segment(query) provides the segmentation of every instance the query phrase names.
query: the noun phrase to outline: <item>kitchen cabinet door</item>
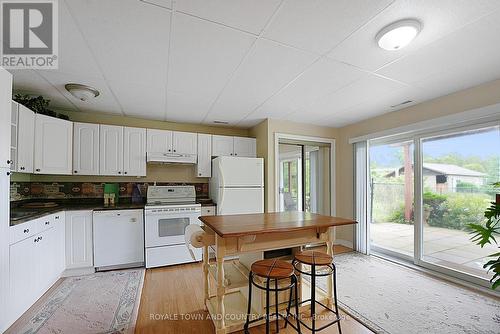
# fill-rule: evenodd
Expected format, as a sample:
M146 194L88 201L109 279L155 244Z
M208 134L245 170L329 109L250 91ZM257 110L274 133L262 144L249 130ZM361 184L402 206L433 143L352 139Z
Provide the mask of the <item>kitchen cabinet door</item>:
M123 169L123 127L119 126L104 125L100 125L99 150L99 175L122 175Z
M10 319L16 319L30 307L33 299L36 294L36 284L38 272L36 253L37 236L32 236L9 246L9 292L10 290L9 303Z
M2 68L0 68L0 168L5 167L10 167L10 154L11 132L11 112L12 104L11 106L12 94L12 76L9 72Z
M18 153L17 149L18 125L19 120L18 119L19 115L18 110L19 105L16 101L12 101L11 106L11 126L10 131L11 135L10 140L10 170L17 173L17 157Z
M212 138L212 156L233 156L234 148L233 141L233 137L231 136L227 136L213 135Z
M58 278L62 274L65 269L66 262L65 253L65 211L58 212L54 216L54 227L56 231L56 240L57 238L56 245L56 258L57 268L56 270Z
M146 129L140 128L136 128L124 127L124 155L123 159L124 161L124 175L133 176L146 176L146 150L147 146L146 141Z
M256 139L254 138L236 137L234 137L234 156L243 157L256 157Z
M17 142L17 172L26 173L33 173L34 144L35 120L35 112L20 104L18 106Z
M92 211L66 211L65 225L66 265L66 269L84 268L93 267L93 262L92 215Z
M52 227L35 236L39 240L36 244L36 253L35 258L37 258L37 262L36 267L38 272L37 276L37 280L35 288L35 297L38 298L56 281L60 273L57 272L58 268L57 259L57 233L56 228Z
M173 132L173 137L172 151L175 153L190 155L197 155L197 133L179 132Z
M84 175L99 175L99 124L81 123L74 123L73 130L73 174Z
M197 177L211 177L211 156L212 136L208 134L198 134L198 141L197 164Z
M34 158L34 174L72 174L72 152L73 124L69 121L40 114L35 114L35 135Z
M147 129L147 153L167 153L172 152L172 131L164 130L151 129Z

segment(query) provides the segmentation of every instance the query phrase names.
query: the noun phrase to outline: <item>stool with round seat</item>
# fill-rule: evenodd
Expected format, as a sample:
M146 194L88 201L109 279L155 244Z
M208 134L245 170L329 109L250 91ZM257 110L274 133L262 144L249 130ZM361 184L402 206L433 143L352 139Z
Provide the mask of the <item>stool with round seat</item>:
M288 323L300 333L300 323L298 317L298 299L297 278L294 272L294 267L288 262L276 259L267 259L253 262L249 275L249 283L248 306L246 320L244 327L245 333L248 333L249 324L266 318L266 333L269 333L270 327L270 316L276 316L276 333L279 333L279 325L278 321L280 317L284 319L286 324ZM252 286L262 290L266 291L266 314L265 316L250 320L252 293ZM278 306L278 292L290 290L290 296L286 316L279 313ZM297 320L296 327L288 321L292 300L295 299L295 316ZM275 292L275 312L270 315L270 292ZM254 281L254 275L265 279L265 286L261 286ZM290 279L290 283L282 288L278 286L279 280ZM274 281L274 287L271 286L272 281ZM293 288L294 294L292 292Z
M340 323L340 315L338 309L336 285L336 268L333 262L333 257L327 253L315 251L304 251L296 253L292 264L294 269L301 274L311 276L311 298L300 302L299 305L310 301L310 310L312 326L309 326L299 319L299 322L313 333L320 331L336 323L337 324L339 333L342 333ZM316 277L330 276L331 275L333 279L334 305L335 310L333 310L316 300ZM319 328L316 328L316 305L317 303L336 316L336 319ZM302 263L311 267L310 272L304 271L302 268Z

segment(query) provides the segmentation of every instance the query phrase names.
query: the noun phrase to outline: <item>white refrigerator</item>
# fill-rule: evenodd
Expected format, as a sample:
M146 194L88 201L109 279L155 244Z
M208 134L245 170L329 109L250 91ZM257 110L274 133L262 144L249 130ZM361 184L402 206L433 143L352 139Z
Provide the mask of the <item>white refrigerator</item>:
M212 160L212 177L210 181L210 191L211 199L217 204L217 215L260 213L264 213L264 162L262 158L226 157L218 157Z

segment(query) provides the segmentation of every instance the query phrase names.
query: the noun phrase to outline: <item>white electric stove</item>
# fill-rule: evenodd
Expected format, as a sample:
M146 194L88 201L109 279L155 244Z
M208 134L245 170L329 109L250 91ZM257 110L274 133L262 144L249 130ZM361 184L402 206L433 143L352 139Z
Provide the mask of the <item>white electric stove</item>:
M145 209L145 230L146 268L165 266L200 261L202 257L202 249L195 249L195 259L193 259L185 244L184 233L187 226L191 224L201 225L198 216L201 216L201 205L196 203L196 194L194 186L149 186L147 192L147 203Z

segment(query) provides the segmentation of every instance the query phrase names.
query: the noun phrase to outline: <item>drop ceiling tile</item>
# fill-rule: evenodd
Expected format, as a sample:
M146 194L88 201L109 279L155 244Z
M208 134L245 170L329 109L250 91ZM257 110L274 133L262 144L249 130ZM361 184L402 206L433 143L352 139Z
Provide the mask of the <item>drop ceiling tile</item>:
M241 66L238 71L220 97L208 117L211 120L219 119L233 122L241 119L251 112L313 63L317 56L307 52L300 51L294 48L283 46L277 43L265 40L259 40L254 48Z
M149 5L156 6L159 8L168 9L172 9L172 1L170 0L138 0L143 2Z
M88 77L102 78L102 74L83 38L74 21L64 1L60 1L59 4L59 53L58 57L59 67L56 71L72 74L76 76L80 75Z
M392 94L397 91L408 87L402 84L383 78L369 74L349 85L333 93L319 99L305 110L299 111L284 117L285 119L297 121L303 119L318 120L322 118L327 118L332 115L336 115L340 112L361 104L365 102L375 101L384 96Z
M163 120L165 113L165 92L166 90L164 86L151 86L146 84L142 84L123 82L115 82L111 81L109 84L113 92L123 109L123 113L127 116L137 117L141 118Z
M352 66L337 62L327 58L322 58L305 71L301 76L259 108L252 116L258 116L274 118L280 118L294 111L301 110L305 110L308 106L313 104L317 99L329 93L332 93L343 87L348 85L365 75L365 73Z
M303 49L323 54L328 51L347 37L392 2L392 0L317 0L313 1L291 0L285 2L269 27L264 34L265 37Z
M418 1L410 0L398 0L391 5L364 26L338 45L330 52L329 56L335 59L367 70L374 71L384 65L403 56L411 53L426 45L455 31L500 7L500 1L494 0L463 1L451 0L422 0ZM413 42L405 48L398 51L389 51L381 49L376 43L375 36L384 27L391 23L406 18L416 18L422 23L422 30Z
M66 91L64 86L68 83L73 82L74 76L59 72L48 70L44 71L39 71L40 75L44 77L44 78L74 105L81 111L98 112L121 114L121 110L112 93L106 84L103 79L80 77L77 83L90 86L96 89L100 92L99 96L92 100L84 102L74 97L68 92Z
M419 50L384 67L376 72L388 77L393 78L425 89L430 86L435 87L441 95L451 92L449 88L454 86L458 89L498 78L500 65L500 44L492 42L498 39L498 31L500 31L500 10L491 14ZM461 82L455 82L458 78Z
M170 63L168 87L170 91L180 92L194 96L201 99L215 99L256 39L251 35L182 14L177 14L175 18Z
M165 120L170 121L201 123L209 109L213 101L212 99L205 99L198 96L180 92L168 91L167 96L167 111Z
M137 0L109 0L103 1L91 0L87 1L71 0L66 0L71 13L79 26L106 78L111 81L140 82L147 82L153 85L164 85L166 81L171 11L147 4Z
M176 2L176 10L182 12L188 13L208 20L216 22L239 29L258 35L262 30L278 6L281 0L213 0L209 1L205 0L181 0Z

